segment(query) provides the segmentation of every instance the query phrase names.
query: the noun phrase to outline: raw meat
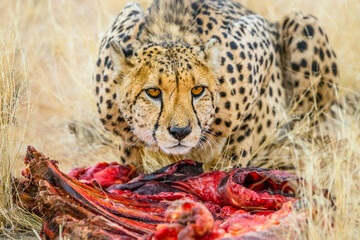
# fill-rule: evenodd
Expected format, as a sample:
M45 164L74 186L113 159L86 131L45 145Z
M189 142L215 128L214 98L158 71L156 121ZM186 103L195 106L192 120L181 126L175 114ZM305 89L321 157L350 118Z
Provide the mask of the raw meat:
M41 236L45 239L59 239L59 230L61 225L61 235L70 239L86 238L107 239L195 239L208 240L225 238L230 239L245 239L247 235L261 239L276 239L275 230L280 224L287 224L289 216L302 214L291 211L291 206L296 200L296 185L300 178L281 171L256 168L236 168L229 172L215 171L203 173L202 164L189 160L180 161L147 175L140 174L136 177L135 167L130 165L100 163L88 168L77 168L66 174L59 170L57 161L51 160L31 147L28 148L24 163L29 166L23 171L24 181L14 180L18 195L14 194L15 202L22 201L22 206L42 217L44 221Z

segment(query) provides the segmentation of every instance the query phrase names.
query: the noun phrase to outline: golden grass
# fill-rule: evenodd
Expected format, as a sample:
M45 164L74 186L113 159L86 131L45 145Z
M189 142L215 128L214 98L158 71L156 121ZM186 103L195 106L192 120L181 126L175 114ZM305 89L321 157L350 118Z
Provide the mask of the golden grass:
M117 161L116 139L102 130L98 121L92 89L91 78L100 40L115 15L120 11L127 1L110 0L105 2L100 0L88 1L82 0L68 1L2 0L0 4L0 104L0 147L1 160L0 165L1 178L0 189L0 233L10 236L21 231L23 238L28 238L23 234L39 230L40 221L12 204L9 194L11 177L19 175L24 166L22 161L26 145L32 145L52 158L61 160L61 169L67 171L76 166L84 166L101 161ZM306 120L300 122L288 136L287 140L279 145L279 149L270 156L272 161L280 165L290 161L297 166L296 173L308 181L329 189L336 198L337 211L333 211L322 197L313 195L308 186L304 186L304 193L310 203L315 197L317 203L308 206L316 215L309 213L304 239L354 239L359 236L360 202L360 157L359 122L357 118L347 114L339 113L340 119L333 122L330 130L323 128L315 132ZM360 2L355 0L297 0L293 1L277 0L268 0L248 1L241 1L258 13L274 21L290 11L302 11L316 15L328 33L331 42L337 52L341 75L341 88L345 91L356 88L360 78L360 17ZM147 168L158 168L151 162L147 161ZM149 1L139 1L145 7L149 5ZM335 228L330 228L333 219ZM146 159L151 159L145 152Z
M0 99L0 154L1 158L0 165L0 194L1 198L0 205L0 228L3 235L9 237L14 235L13 228L24 237L29 237L29 231L32 236L34 230L40 227L40 220L37 216L28 213L18 206L13 203L11 194L12 190L11 181L13 175L15 160L21 158L22 154L20 154L22 143L26 128L27 117L23 118L19 117L19 110L28 111L30 106L26 102L21 100L26 98L28 79L28 72L21 45L21 41L18 32L18 26L15 22L12 26L1 30L0 47L1 54L0 59L0 90L1 94Z

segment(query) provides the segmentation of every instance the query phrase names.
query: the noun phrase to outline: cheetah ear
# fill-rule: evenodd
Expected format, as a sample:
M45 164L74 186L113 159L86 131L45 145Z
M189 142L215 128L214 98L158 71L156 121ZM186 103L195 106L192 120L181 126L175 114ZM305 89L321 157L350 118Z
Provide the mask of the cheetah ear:
M205 48L203 49L204 59L207 64L213 69L217 72L220 66L219 62L220 54L220 46L219 41L215 38L211 38L206 44Z
M117 75L126 73L130 68L134 67L130 59L133 53L133 51L129 49L126 49L121 46L118 41L111 41L110 44L110 56L113 63L115 76Z

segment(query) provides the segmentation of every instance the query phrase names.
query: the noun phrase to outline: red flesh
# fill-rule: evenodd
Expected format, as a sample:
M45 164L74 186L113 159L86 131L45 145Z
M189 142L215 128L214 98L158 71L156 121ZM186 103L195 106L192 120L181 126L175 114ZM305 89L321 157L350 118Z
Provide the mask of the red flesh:
M260 230L268 229L272 226L278 224L290 214L290 206L296 199L292 194L296 190L290 182L299 180L296 176L280 171L255 168L242 168L234 169L230 173L217 171L202 174L201 164L189 160L181 161L163 168L153 173L135 178L135 167L127 165L101 163L85 169L78 168L73 170L67 175L61 172L57 166L57 162L47 158L29 146L25 162L30 167L22 172L27 180L21 182L17 180L17 189L24 204L28 209L42 216L44 220L42 235L53 239L57 237L59 233L58 229L61 224L63 228L62 235L70 238L85 237L91 237L118 239L138 239L146 237L150 239L216 239L227 236L238 235ZM244 210L260 210L253 215Z

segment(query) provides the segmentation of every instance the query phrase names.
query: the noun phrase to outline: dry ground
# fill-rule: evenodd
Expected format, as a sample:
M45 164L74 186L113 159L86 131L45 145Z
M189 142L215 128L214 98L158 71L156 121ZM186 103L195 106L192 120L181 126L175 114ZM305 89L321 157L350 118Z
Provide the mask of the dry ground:
M99 0L54 1L48 0L1 0L0 5L0 151L1 156L0 169L1 176L0 191L0 234L20 237L14 233L24 230L21 236L27 238L26 231L36 233L39 229L39 221L11 204L8 195L10 187L9 183L11 176L18 176L23 166L22 160L27 145L33 145L39 150L55 159L61 159L61 169L66 171L76 166L87 165L100 161L117 161L115 144L104 145L100 133L91 82L91 78L100 40L115 16L128 1L114 0L103 1ZM309 135L312 129L306 121L298 125L273 159L280 162L291 161L297 166L296 173L320 186L328 188L336 197L337 210L335 212L323 202L324 198L318 197L316 206L310 205L311 210L317 211L317 215L308 214L309 223L302 238L315 239L354 239L359 236L360 202L360 131L358 117L340 113L340 118L328 132L320 131L319 137L315 139L313 135ZM258 13L271 20L275 20L292 11L301 11L316 15L328 33L331 42L337 52L341 75L340 94L357 89L360 79L360 0L296 0L292 1L278 0L266 0L248 1L240 1ZM308 199L315 198L309 189L303 188ZM139 1L146 8L150 1Z

